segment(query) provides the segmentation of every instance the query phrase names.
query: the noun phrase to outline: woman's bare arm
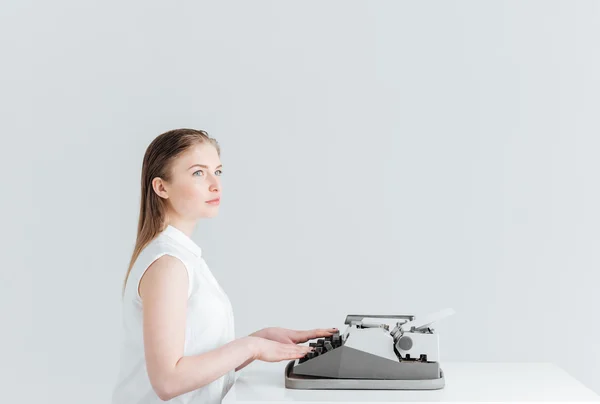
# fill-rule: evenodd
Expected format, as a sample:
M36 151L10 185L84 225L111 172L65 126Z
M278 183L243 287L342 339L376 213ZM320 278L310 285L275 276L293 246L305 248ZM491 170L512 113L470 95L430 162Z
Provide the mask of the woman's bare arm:
M161 400L167 400L206 385L222 376L232 369L237 369L256 359L256 348L252 337L240 338L211 351L192 356L183 356L185 339L185 327L187 307L188 275L183 263L175 257L164 255L158 259L147 269L140 282L139 291L142 298L144 346L148 375L153 388Z

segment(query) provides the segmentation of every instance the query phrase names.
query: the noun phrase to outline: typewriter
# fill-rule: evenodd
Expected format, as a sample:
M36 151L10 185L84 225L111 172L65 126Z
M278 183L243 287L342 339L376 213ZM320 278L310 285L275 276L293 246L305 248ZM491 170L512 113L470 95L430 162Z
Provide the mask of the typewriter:
M347 328L343 333L338 332L330 337L309 341L314 350L303 357L288 363L285 369L285 387L292 389L349 389L418 390L441 389L445 384L445 378L439 362L439 336L431 326L432 323L455 313L453 309L446 309L421 317L410 315L347 315L345 321Z

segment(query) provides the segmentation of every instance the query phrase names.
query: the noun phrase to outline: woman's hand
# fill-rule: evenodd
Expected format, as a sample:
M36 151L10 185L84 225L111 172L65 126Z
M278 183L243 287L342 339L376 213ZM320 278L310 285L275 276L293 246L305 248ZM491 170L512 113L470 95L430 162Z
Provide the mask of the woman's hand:
M262 330L263 338L286 344L296 344L305 342L311 339L314 339L322 337L327 337L331 336L337 332L337 328L302 330L295 330L277 327L270 327Z
M248 336L249 341L253 354L253 359L261 360L267 362L277 362L285 360L289 360L302 358L308 352L313 351L313 347L302 346L293 344L287 344L270 340L264 338L252 336Z

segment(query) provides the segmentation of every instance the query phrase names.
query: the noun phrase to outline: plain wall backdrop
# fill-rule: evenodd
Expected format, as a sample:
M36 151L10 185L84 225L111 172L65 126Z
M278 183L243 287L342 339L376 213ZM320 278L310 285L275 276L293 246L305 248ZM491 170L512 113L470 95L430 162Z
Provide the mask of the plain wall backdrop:
M3 231L0 293L2 402L107 403L116 377L121 326L120 291L136 235L142 156L151 139L168 129L189 127L206 130L222 144L223 198L219 217L200 222L193 238L203 249L206 261L233 302L238 337L270 325L293 328L342 327L346 313L423 314L452 306L457 314L437 324L443 361L546 361L555 363L600 394L600 330L598 285L600 257L599 123L600 97L600 3L596 1L466 1L139 2L21 1L3 2L0 17L0 111Z

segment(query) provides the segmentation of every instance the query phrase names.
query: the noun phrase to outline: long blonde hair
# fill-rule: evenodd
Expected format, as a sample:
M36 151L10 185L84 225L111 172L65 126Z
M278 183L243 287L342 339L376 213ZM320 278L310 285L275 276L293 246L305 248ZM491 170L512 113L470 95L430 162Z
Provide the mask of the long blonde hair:
M123 295L129 275L134 264L141 252L166 226L166 201L155 193L152 187L152 181L155 177L159 177L166 181L171 181L171 164L173 160L192 146L203 143L208 143L214 145L220 157L220 148L218 142L209 136L207 131L182 128L168 131L156 137L147 148L144 156L141 175L141 199L136 242L123 285Z

